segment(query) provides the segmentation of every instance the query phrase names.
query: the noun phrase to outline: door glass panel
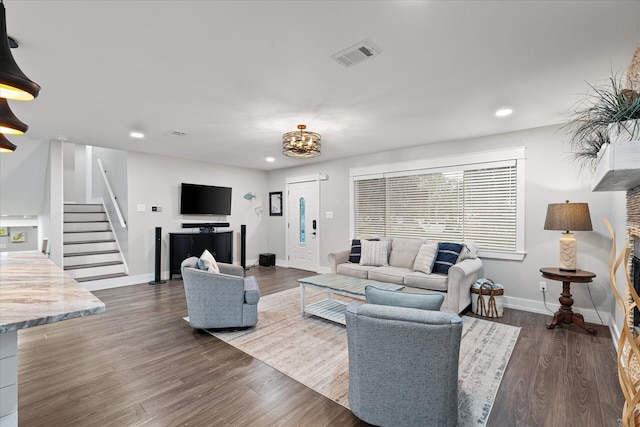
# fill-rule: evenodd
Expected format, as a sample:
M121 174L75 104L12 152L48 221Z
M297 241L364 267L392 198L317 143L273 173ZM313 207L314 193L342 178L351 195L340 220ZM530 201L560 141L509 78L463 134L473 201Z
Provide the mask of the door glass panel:
M299 236L299 242L302 243L306 243L305 222L305 200L304 198L300 198L299 208L300 212L299 213L300 224L299 231L300 229Z

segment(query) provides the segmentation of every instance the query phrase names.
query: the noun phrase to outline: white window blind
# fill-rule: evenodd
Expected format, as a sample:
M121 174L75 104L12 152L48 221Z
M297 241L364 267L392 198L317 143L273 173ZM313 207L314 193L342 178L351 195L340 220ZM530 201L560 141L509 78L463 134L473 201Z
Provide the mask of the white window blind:
M384 230L385 224L386 188L384 177L376 179L371 179L355 181L355 200L360 200L355 205L355 228L357 236L376 235L380 235L380 230Z
M503 163L498 166L466 165L454 170L450 168L443 172L427 173L423 170L415 174L409 172L397 173L382 178L354 180L355 212L354 230L357 236L373 234L396 237L424 237L437 241L453 241L472 240L478 243L480 250L497 251L516 251L516 210L517 182L516 161Z

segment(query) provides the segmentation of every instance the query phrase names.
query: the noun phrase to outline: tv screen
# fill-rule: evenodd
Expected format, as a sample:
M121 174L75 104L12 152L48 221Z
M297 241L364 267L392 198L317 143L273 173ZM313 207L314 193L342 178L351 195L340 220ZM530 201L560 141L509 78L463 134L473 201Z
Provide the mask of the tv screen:
M228 187L222 187L182 183L181 188L181 197L180 214L207 215L231 215L231 197L232 189Z

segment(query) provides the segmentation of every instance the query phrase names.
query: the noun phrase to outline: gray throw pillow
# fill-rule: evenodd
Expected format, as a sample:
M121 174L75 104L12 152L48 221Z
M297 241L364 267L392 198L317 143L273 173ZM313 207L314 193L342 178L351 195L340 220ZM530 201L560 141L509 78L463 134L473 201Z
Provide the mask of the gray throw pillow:
M444 301L444 295L433 293L416 293L392 291L377 288L373 285L368 285L365 288L366 303L371 304L393 306L438 311L441 307Z

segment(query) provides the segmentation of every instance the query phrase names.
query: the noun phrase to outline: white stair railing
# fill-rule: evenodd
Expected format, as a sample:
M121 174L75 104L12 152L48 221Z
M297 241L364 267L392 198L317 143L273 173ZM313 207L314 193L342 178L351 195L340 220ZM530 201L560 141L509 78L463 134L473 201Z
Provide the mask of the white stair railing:
M101 160L96 158L102 176L110 198L111 203L114 208L119 221L122 228L126 228L126 223L123 216L116 197L111 186L108 178L106 169L104 168Z
M128 234L127 225L108 177L108 172L104 167L101 159L95 158L97 164L100 169L100 173L103 178L104 187L99 190L100 197L98 198L104 207L111 229L113 233L124 265L125 271L128 275L129 271L127 262L128 256ZM117 216L117 222L114 220Z

